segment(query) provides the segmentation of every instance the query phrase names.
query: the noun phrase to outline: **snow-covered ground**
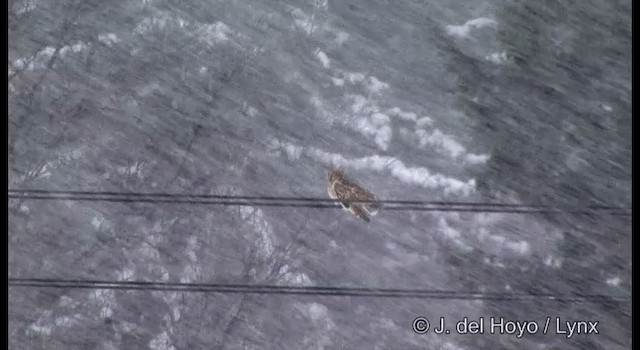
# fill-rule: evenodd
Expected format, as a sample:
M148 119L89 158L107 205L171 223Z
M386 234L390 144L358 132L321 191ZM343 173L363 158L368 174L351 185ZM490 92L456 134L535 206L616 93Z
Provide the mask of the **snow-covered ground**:
M577 3L571 6L504 1L398 2L368 1L195 1L179 3L151 0L118 4L29 1L9 3L9 187L28 188L317 197L326 195L325 171L338 166L384 199L397 199L629 205L631 160L630 1ZM340 211L303 208L215 207L161 204L13 201L9 202L9 275L13 277L47 277L188 282L247 283L502 292L584 293L628 296L631 288L631 220L619 217L382 211L368 225ZM631 343L631 303L573 303L519 301L425 300L87 290L47 290L9 288L9 348L184 349L628 349ZM599 335L528 335L418 335L410 326L417 316L448 319L492 317L543 322L546 317L599 322Z

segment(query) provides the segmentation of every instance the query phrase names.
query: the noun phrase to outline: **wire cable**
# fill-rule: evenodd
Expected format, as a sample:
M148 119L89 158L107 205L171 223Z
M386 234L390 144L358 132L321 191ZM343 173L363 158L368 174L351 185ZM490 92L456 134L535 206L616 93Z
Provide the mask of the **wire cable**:
M69 279L14 278L8 278L8 287L72 289L94 289L159 291L166 292L189 292L235 294L292 295L324 296L341 297L364 297L387 298L418 299L484 300L507 301L545 300L567 302L589 302L606 301L631 302L630 297L596 294L575 294L561 295L537 293L505 293L465 292L450 290L396 289L344 287L306 286L293 286L225 284L213 283L183 283L136 281L116 281Z
M138 203L166 203L200 205L289 207L302 207L324 209L330 209L341 208L337 204L344 201L324 198L304 197L248 196L235 196L200 194L182 194L160 193L77 191L25 189L21 190L8 190L9 199L94 201ZM380 203L384 210L435 211L522 213L562 213L591 214L597 212L606 212L611 215L622 216L631 216L630 208L600 205L576 206L560 206L499 203L402 200L383 200L361 201L348 201L348 203Z

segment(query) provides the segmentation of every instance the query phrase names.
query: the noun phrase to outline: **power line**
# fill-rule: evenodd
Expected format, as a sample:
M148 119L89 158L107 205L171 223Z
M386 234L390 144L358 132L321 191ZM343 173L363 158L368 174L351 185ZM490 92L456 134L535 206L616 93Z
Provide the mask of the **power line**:
M98 289L125 290L200 293L245 294L280 295L296 295L346 297L363 297L413 299L485 300L500 301L513 301L542 300L569 302L591 302L604 301L631 302L630 297L596 294L572 294L562 295L538 293L504 293L466 292L450 290L398 289L347 287L301 286L255 285L207 283L185 283L134 281L118 281L67 279L17 278L8 278L9 287L71 289Z
M338 204L340 200L310 197L249 196L231 196L225 195L160 193L79 191L26 189L22 190L8 190L10 199L95 201L141 203L165 203L199 205L250 206L324 208L339 208ZM348 201L352 203L379 203L387 210L435 211L480 212L520 213L585 213L606 212L612 215L625 216L631 215L630 208L600 205L573 206L530 205L524 204L467 202L404 200L375 200L371 201Z
M50 190L28 189L21 190L7 190L11 195L25 195L38 194L50 196L58 195L61 196L71 196L75 195L86 196L145 197L188 198L209 199L234 200L250 200L299 201L322 202L336 203L341 201L332 199L315 197L297 197L275 196L236 196L204 194L187 194L148 192L125 192L103 191ZM478 206L516 207L521 208L537 208L550 207L547 205L537 205L506 203L466 202L442 201L395 200L378 200L366 201L351 201L354 203L366 203L375 202L391 204L420 205L455 205ZM622 207L599 205L581 206L581 208L596 210L604 210L627 209Z

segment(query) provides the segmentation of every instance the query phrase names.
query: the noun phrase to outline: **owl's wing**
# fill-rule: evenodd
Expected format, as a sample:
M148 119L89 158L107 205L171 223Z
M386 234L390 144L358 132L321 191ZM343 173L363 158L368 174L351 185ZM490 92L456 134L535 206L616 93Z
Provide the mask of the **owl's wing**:
M338 200L340 200L342 205L346 208L351 207L347 200L351 200L355 199L354 196L354 189L352 185L347 183L338 182L334 184L333 189Z
M367 189L358 185L356 185L354 189L354 195L356 199L366 201L370 201L374 200L374 195Z
M348 199L354 201L373 201L375 198L373 194L369 190L354 183L337 183L334 189L339 199ZM364 205L369 205L368 203Z
M381 208L381 204L369 190L359 185L355 185L354 192L354 197L356 200L367 201L369 202L362 204L363 208L371 215L376 215L377 211Z

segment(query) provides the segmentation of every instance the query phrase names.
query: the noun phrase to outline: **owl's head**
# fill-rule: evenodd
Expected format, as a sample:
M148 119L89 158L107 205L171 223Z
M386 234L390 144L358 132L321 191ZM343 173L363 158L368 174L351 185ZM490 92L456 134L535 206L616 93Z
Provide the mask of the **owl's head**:
M341 180L346 178L346 176L343 171L334 169L329 171L328 170L327 177L328 182L333 182Z

